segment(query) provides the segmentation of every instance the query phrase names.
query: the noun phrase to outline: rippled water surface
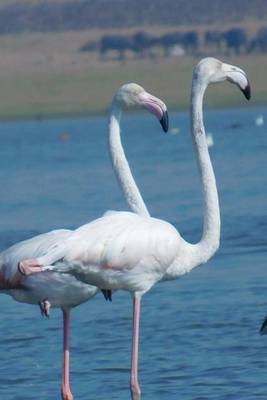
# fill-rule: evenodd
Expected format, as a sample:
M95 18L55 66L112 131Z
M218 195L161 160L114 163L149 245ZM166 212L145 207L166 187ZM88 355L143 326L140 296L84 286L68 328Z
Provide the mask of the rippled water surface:
M210 149L219 191L222 220L222 234L220 250L210 262L176 281L159 284L143 297L140 352L140 381L143 393L142 400L245 400L266 399L267 349L267 338L258 334L260 324L267 311L267 287L266 270L267 248L267 213L266 209L267 181L267 114L264 109L231 109L231 110L205 112L206 129L213 134L214 144ZM0 174L1 190L0 213L0 244L1 250L18 241L44 231L61 227L74 228L100 215L107 209L127 209L112 172L106 148L106 118L0 123ZM162 135L159 124L149 115L132 115L124 118L122 135L128 158L151 213L174 224L188 241L196 242L200 239L202 224L201 189L189 129L187 113L171 114L171 127L174 134ZM131 299L127 293L115 293L113 303L106 303L100 295L72 312L71 363L71 377L75 400L131 399L128 391L131 325ZM38 307L16 303L9 297L1 295L0 359L0 398L4 400L54 400L60 398L59 387L61 364L61 312L53 310L50 320L41 318ZM260 113L266 119L266 125L256 126L255 119Z

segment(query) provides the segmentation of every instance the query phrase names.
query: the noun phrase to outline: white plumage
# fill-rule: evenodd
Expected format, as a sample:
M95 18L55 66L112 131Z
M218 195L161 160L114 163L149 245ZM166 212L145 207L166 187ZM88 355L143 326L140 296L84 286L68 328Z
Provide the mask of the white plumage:
M102 289L112 288L144 293L150 289L154 284L162 278L167 269L175 259L180 248L184 246L184 241L172 225L162 220L140 216L129 212L118 212L110 215L106 215L78 229L62 244L49 253L49 257L62 259L51 268L62 272L67 271L83 281L88 281ZM47 259L46 256L37 259L41 263Z
M96 285L100 288L109 290L118 289L127 290L132 293L134 310L133 317L133 331L131 377L132 398L139 399L140 393L137 374L140 307L141 296L159 280L173 279L189 271L193 268L205 262L212 256L219 246L220 230L220 218L218 198L215 177L210 160L203 121L202 107L205 90L209 84L226 80L236 84L242 90L246 97L250 99L250 88L246 75L240 68L223 63L213 58L205 58L194 69L192 86L191 107L192 134L197 156L203 189L204 219L202 237L199 243L191 244L182 239L174 227L167 223L150 217L139 191L134 181L122 149L119 134L119 122L120 114L115 112L110 124L114 136L110 135L111 153L114 168L126 199L131 209L140 215L122 212L114 213L109 213L101 218L76 230L72 235L57 247L48 252L46 256L37 259L38 265L44 265L43 270L50 270L70 273L81 281Z
M55 272L42 273L21 277L16 266L20 264L20 271L24 270L23 263L19 263L22 260L44 257L48 252L54 254L60 248L64 248L65 242L71 235L71 231L65 230L56 230L33 238L17 244L11 247L0 254L0 290L2 287L2 292L10 295L17 301L33 304L41 304L44 309L48 304L54 307L61 307L63 311L64 321L64 352L62 386L62 400L73 400L69 383L69 350L68 346L69 326L69 309L87 300L96 294L98 289L79 280L69 274L63 274ZM161 100L149 94L140 86L136 84L127 84L120 87L114 98L110 116L111 122L109 126L110 134L115 135L119 125L114 126L112 122L114 115L119 119L124 108L139 106L146 109L158 118L162 127L165 132L168 128L168 118L166 106ZM122 160L113 153L113 148L117 143L110 140L110 153L114 156L113 163L120 165ZM133 197L135 192L125 188L128 192L129 198ZM94 251L98 248L96 241L94 241L95 246ZM31 269L35 268L35 264L31 264ZM125 172L127 175L127 167Z
M61 275L55 272L47 274L37 274L20 278L21 289L2 289L2 291L10 295L16 300L20 302L32 304L37 304L48 298L51 306L52 307L69 308L78 305L92 297L97 292L97 288L83 283L72 277L65 274ZM0 253L0 270L6 281L11 282L11 287L15 275L17 272L17 266L20 260L31 257L39 257L45 254L47 250L52 248L68 238L73 231L68 230L55 230L18 243Z

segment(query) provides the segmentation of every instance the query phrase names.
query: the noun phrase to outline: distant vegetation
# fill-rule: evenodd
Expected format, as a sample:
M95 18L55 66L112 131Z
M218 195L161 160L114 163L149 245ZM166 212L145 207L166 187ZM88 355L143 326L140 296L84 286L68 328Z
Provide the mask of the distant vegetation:
M250 19L262 19L267 17L267 0L261 0L189 0L143 0L4 0L0 1L0 33L13 33L29 31L49 32L53 31L76 30L95 28L126 28L138 26L163 26L170 25L174 26L204 24L232 22L239 22Z
M162 54L166 57L174 54L179 55L185 54L198 55L207 52L210 54L215 53L228 55L233 54L237 55L242 54L248 54L254 52L267 53L267 28L261 28L254 37L249 38L245 30L241 28L234 28L224 31L212 31L214 30L205 31L201 38L197 31L178 32L178 31L156 36L147 33L143 31L139 31L131 35L115 35L111 34L102 36L99 41L95 42L89 41L79 49L82 51L98 51L102 59L107 59L108 53L115 51L119 60L124 62L127 52L131 52L137 57L142 58L147 57L154 58Z
M92 114L106 112L113 94L122 83L135 81L155 93L159 93L171 109L182 109L188 105L192 68L201 56L210 55L218 56L226 62L239 65L247 72L253 85L253 97L250 104L266 104L267 94L267 82L265 78L267 67L267 0L152 0L0 0L0 120L4 118L40 118L48 116ZM216 88L210 88L205 104L215 107L240 104L240 94L229 85L221 85L219 97ZM131 58L131 62L120 62Z

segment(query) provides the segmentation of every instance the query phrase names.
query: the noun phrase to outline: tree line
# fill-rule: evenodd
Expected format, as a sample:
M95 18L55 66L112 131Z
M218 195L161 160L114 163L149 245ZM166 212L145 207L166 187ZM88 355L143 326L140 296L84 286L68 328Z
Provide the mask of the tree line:
M207 31L201 37L197 32L193 30L185 32L172 32L157 36L152 35L142 31L137 32L131 35L103 35L98 42L88 42L79 49L82 51L99 51L101 58L106 59L110 51L116 51L118 59L122 61L126 59L127 52L131 51L137 57L155 57L159 54L158 50L161 49L161 53L166 57L170 56L173 53L174 49L179 47L181 53L197 55L206 50L210 52L229 54L232 53L236 54L258 52L267 53L267 28L261 28L253 38L249 38L245 30L241 28L234 28L224 31L211 30Z

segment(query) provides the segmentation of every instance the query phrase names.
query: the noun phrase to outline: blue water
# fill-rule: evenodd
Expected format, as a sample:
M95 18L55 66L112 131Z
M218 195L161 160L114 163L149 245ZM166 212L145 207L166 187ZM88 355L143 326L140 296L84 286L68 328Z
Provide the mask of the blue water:
M221 248L210 262L177 281L157 285L143 298L140 352L140 381L143 393L142 400L232 400L266 399L267 339L258 335L259 325L267 312L266 268L267 250L267 212L266 208L267 182L266 152L267 148L267 125L256 126L253 119L261 113L267 123L267 112L263 109L255 108L205 112L206 131L212 132L215 144L210 150L218 184L222 219ZM91 118L87 119L0 123L0 180L1 184L0 217L0 249L4 248L20 240L41 232L60 227L74 228L100 215L107 209L126 209L125 204L112 172L106 148L106 118ZM195 157L189 132L188 114L171 114L171 127L178 127L181 131L175 135L161 134L160 125L149 115L131 115L124 118L122 137L132 169L152 214L172 222L187 240L194 242L200 239L202 224L201 191ZM76 400L101 399L118 400L131 399L128 391L131 326L131 301L128 293L116 293L112 304L106 303L100 295L73 311L71 342L71 373L72 389ZM1 299L0 360L0 398L5 400L58 399L61 364L61 312L54 309L49 320L40 317L38 307L16 303L4 294ZM69 140L60 140L61 133L68 133Z

